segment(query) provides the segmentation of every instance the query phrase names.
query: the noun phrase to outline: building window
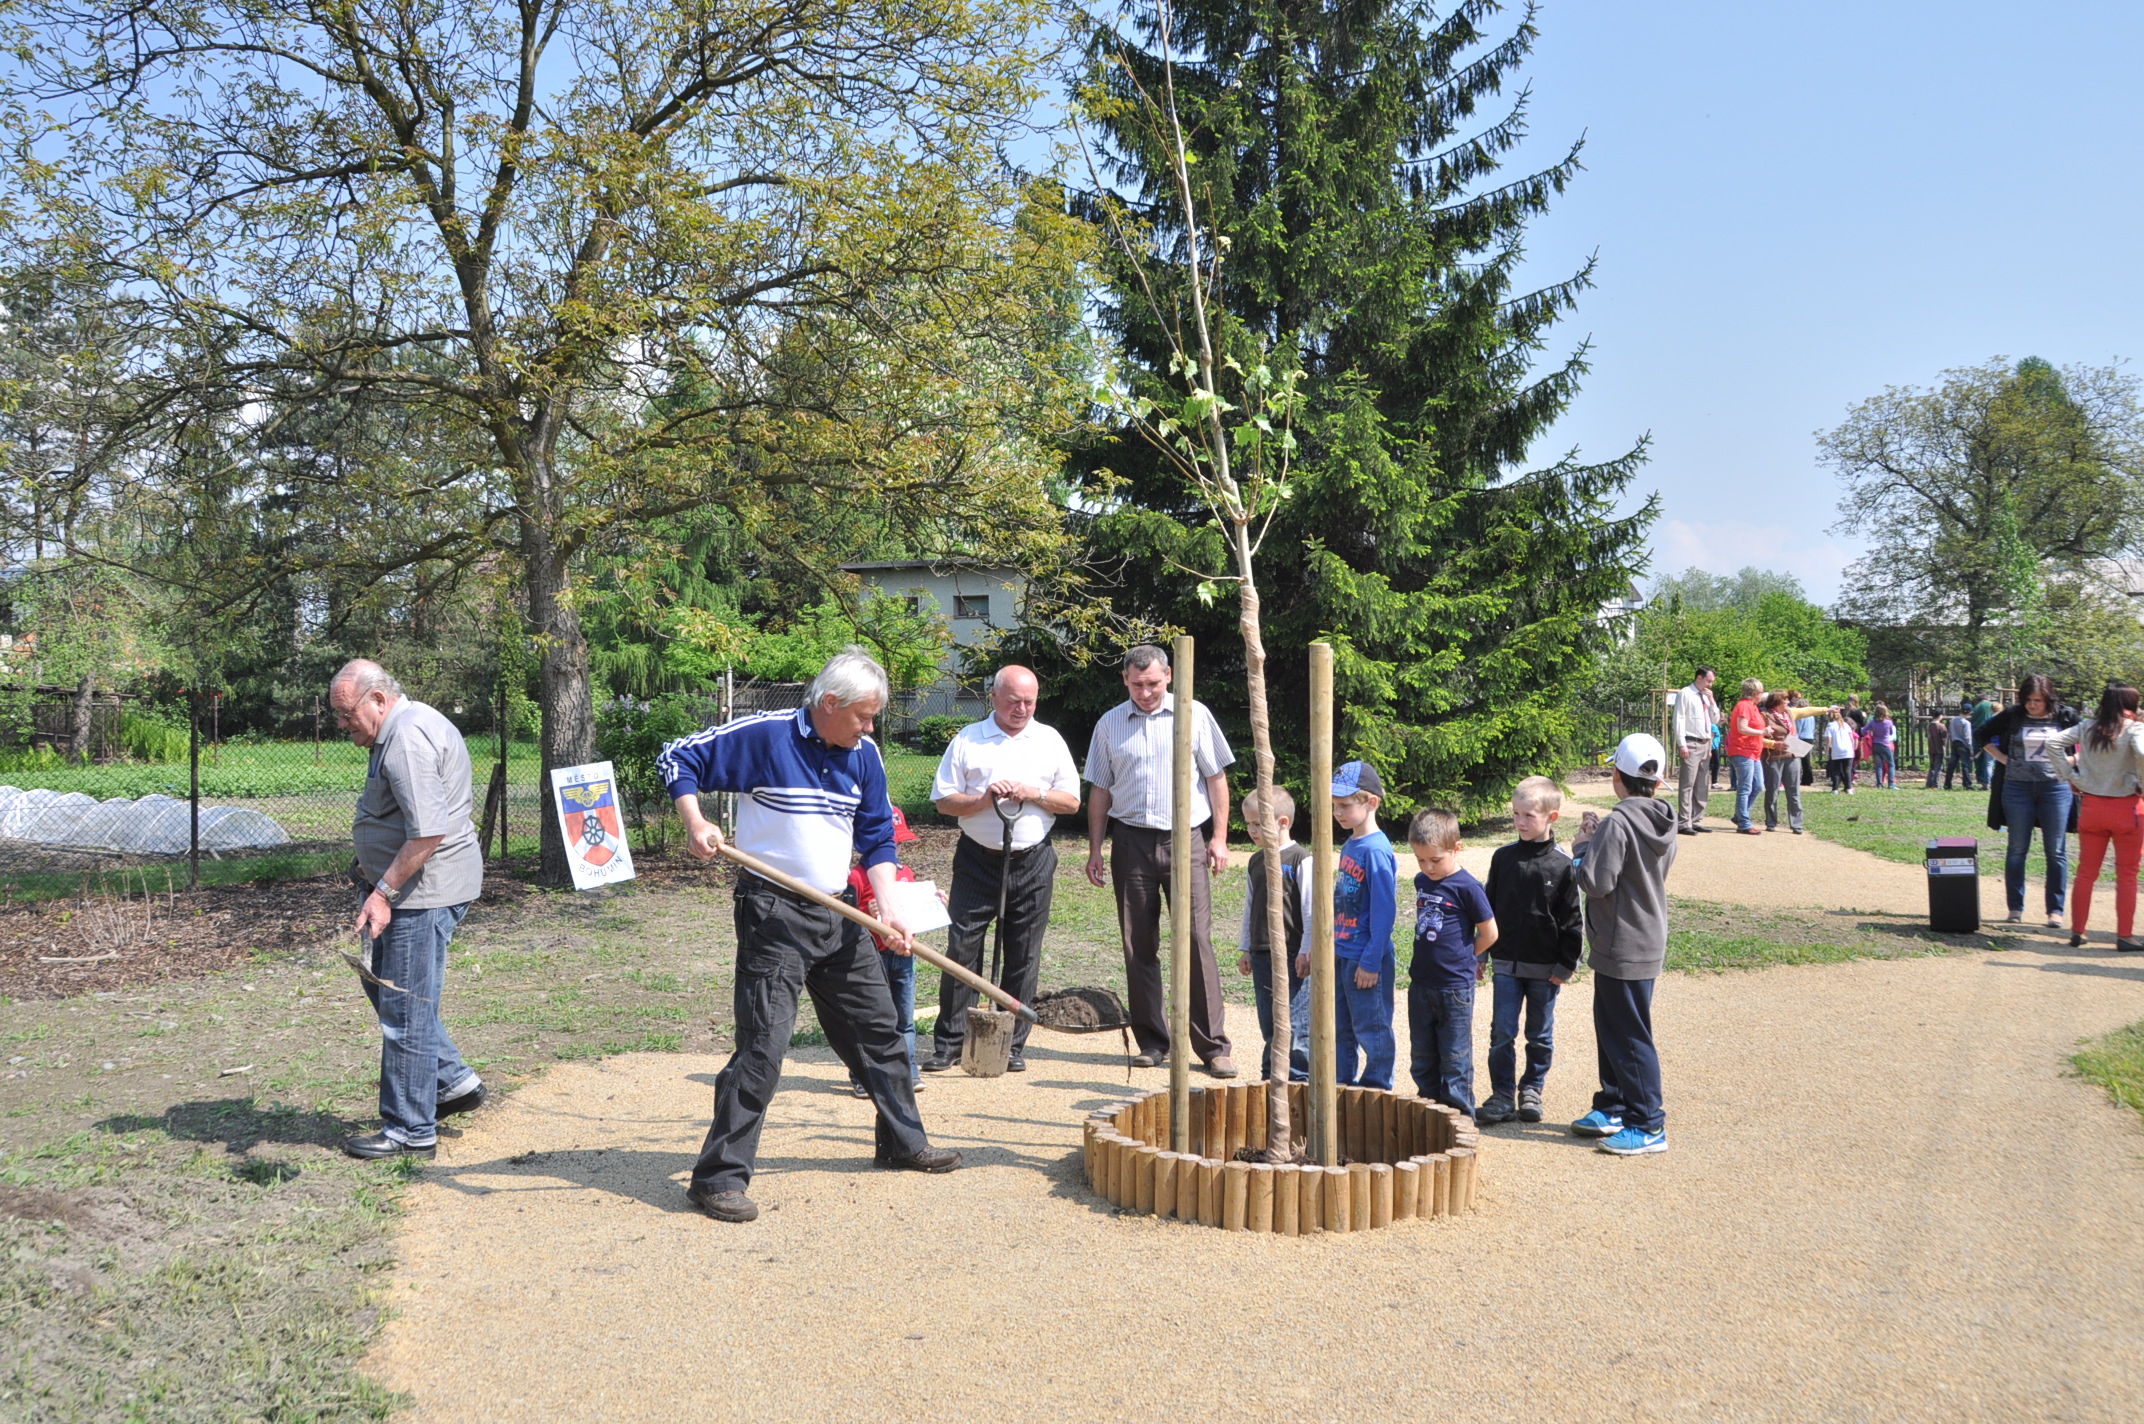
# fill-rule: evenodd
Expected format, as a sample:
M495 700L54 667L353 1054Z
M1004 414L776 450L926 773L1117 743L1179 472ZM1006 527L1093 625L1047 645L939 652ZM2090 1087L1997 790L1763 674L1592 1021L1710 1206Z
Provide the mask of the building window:
M900 602L908 614L912 616L920 615L922 611L920 595L911 595L900 596Z
M956 595L954 617L962 619L988 619L990 615L990 600L988 595Z

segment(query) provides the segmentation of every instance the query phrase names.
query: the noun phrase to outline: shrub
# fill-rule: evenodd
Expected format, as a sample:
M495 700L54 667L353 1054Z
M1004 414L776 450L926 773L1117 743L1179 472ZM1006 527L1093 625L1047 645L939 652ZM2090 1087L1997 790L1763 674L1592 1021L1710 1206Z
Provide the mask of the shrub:
M127 756L132 760L155 764L185 761L189 754L189 736L185 725L145 710L128 709L121 713L121 741Z
M598 706L596 723L599 754L611 762L629 814L638 825L643 804L661 805L667 790L655 766L664 744L698 731L706 725L706 698L668 693L651 701L622 698Z
M934 755L942 754L955 735L973 719L955 715L932 715L920 719L911 740L917 750Z

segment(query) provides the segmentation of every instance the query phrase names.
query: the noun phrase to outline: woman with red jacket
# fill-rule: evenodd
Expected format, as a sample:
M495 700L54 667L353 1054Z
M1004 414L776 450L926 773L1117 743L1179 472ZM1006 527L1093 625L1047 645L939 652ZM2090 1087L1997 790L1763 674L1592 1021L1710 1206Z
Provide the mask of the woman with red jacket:
M1766 733L1764 717L1759 705L1765 689L1759 679L1747 678L1741 685L1741 697L1730 713L1724 748L1729 759L1735 795L1734 822L1739 833L1762 834L1751 822L1751 806L1763 782L1762 763Z

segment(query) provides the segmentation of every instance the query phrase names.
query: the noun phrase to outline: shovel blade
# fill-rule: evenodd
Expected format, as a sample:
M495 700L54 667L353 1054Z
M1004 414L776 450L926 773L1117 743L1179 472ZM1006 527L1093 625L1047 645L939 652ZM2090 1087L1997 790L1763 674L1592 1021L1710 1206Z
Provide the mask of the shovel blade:
M967 1074L979 1077L996 1077L1007 1073L1016 1016L1006 1011L978 1006L968 1011L960 1065Z

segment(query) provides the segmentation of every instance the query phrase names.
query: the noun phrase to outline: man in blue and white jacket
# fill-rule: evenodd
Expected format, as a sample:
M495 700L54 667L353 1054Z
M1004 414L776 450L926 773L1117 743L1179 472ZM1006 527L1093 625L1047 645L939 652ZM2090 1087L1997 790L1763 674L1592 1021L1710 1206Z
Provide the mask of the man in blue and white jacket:
M952 1171L960 1154L930 1146L917 1110L905 1044L875 947L867 936L844 937L842 917L760 877L740 873L735 895L737 973L734 1000L736 1050L718 1078L713 1120L688 1189L688 1199L717 1221L750 1222L759 1212L746 1193L767 1108L775 1092L796 1016L799 990L808 990L830 1041L842 1046L878 1108L876 1158L880 1166L932 1172ZM827 894L855 903L848 882L852 852L859 855L881 906L891 907L895 868L892 811L882 758L869 734L889 695L886 673L866 652L853 647L832 658L808 689L806 706L794 712L769 712L715 727L665 746L657 766L686 826L688 850L702 861L719 855L724 833L704 817L698 799L702 791L742 794L733 831L739 848ZM906 955L914 942L896 911L879 915L899 936L888 947Z

